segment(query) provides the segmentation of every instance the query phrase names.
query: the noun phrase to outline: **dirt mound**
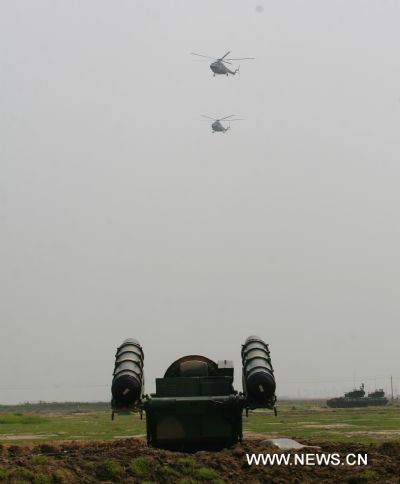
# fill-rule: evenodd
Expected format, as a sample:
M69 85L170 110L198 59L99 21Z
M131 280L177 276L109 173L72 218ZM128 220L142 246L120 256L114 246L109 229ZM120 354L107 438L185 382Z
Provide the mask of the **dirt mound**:
M289 451L292 455L318 452L319 454L338 453L344 459L347 454L368 454L368 466L334 465L249 465L245 453L280 454L285 453L274 447L264 444L259 440L248 441L237 447L216 452L202 451L190 454L149 448L143 440L133 438L127 439L104 441L50 443L31 445L0 445L0 481L11 483L31 482L35 484L116 482L131 483L170 483L193 484L198 482L229 483L290 483L317 482L331 483L344 482L352 483L375 482L399 482L400 454L400 442L367 445L351 443L345 444L310 440L302 443L319 446L322 450L306 449L299 451Z

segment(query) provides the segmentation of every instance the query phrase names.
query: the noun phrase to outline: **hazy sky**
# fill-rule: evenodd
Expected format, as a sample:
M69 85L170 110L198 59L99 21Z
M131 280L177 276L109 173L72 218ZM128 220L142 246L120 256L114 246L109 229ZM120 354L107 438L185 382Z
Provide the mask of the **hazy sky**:
M391 373L400 392L399 346L400 334L400 165L400 3L396 0L295 0L290 1L208 0L106 0L3 0L0 4L0 222L1 226L0 315L0 403L43 400L109 400L115 349L127 336L139 339L144 348L147 392L175 358L192 353L235 361L237 387L241 390L240 348L248 334L258 334L269 342L280 396L331 396L365 382L368 391L382 385L387 390ZM194 62L191 51L218 57L230 49L233 57L256 57L255 61L242 61L240 77L213 77L207 62ZM210 123L199 114L220 117L235 113L246 120L234 124L227 134L211 134Z

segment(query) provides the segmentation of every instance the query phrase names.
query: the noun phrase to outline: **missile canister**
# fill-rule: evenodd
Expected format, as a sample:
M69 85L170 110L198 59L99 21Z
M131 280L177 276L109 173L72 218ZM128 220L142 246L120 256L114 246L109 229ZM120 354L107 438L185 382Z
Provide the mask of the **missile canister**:
M276 399L275 394L276 384L268 346L263 340L256 336L251 336L246 339L241 351L243 370L243 390L249 401L250 407L255 407L264 406L270 408L274 406Z
M140 343L134 339L126 339L117 350L115 358L115 364L111 389L112 395L112 408L116 410L128 409L133 409L141 401L144 391L143 363L144 359L144 354Z

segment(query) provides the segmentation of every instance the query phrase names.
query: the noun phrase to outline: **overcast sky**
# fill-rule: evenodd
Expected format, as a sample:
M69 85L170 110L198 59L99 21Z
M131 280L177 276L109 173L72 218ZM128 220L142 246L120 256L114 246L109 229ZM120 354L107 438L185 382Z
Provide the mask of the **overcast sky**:
M240 348L248 334L257 334L269 343L280 396L333 396L364 382L368 391L382 385L388 391L391 373L400 393L399 345L400 335L400 136L400 3L396 0L255 0L137 0L3 1L0 5L0 221L1 225L0 318L0 403L45 400L109 400L115 349L127 336L139 339L145 350L146 391L154 391L154 382L177 357L192 353L235 361L237 387L240 391ZM213 77L208 62L196 62L190 51L218 57L230 49L233 57L256 57L241 63L241 76ZM212 134L210 123L199 115L218 117L235 114L242 118L227 134Z

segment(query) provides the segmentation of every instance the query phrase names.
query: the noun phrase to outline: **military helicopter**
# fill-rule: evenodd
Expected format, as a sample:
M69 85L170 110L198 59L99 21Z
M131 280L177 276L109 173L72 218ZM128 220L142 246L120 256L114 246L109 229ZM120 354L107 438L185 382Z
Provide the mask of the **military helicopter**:
M212 130L212 133L217 132L221 132L226 133L230 128L230 126L226 127L222 125L221 121L227 120L227 122L243 120L240 118L232 119L228 119L236 115L230 115L219 119L213 118L206 115L201 115L202 117L213 120L214 121L211 126Z
M232 65L231 61L246 60L255 59L253 58L226 58L230 54L229 50L225 55L220 58L216 58L195 53L192 52L191 54L197 56L210 59L214 59L214 62L210 63L210 68L213 73L214 78L216 74L220 75L224 75L228 76L229 74L234 75L239 72L239 68L234 70L230 70L226 65L227 64Z

